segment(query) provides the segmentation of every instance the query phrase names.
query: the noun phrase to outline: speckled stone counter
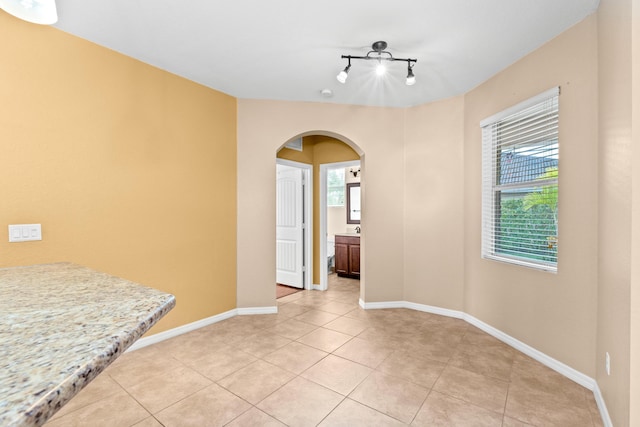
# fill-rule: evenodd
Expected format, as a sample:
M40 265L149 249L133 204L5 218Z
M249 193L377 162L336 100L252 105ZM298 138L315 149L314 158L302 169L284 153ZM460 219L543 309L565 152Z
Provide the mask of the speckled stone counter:
M80 266L66 263L0 269L0 426L34 426L41 425L139 338L162 317L175 306L175 296Z

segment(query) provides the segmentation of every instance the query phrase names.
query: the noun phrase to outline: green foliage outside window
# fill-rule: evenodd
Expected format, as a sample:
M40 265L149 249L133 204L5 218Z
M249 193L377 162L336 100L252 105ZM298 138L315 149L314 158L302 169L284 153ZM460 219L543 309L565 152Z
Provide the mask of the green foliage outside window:
M496 229L496 252L502 254L529 258L533 260L552 262L557 262L557 214L558 188L557 184L543 186L529 191L517 190L500 192L500 210L499 223ZM550 179L557 178L558 174L557 166L548 169L536 179Z

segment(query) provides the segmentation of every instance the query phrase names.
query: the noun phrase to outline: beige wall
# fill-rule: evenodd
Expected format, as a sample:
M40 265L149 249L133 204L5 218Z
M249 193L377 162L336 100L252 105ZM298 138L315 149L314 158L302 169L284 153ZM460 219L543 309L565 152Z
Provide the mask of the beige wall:
M463 310L464 220L464 178L465 174L463 157L464 97L455 98L408 109L406 115L404 178L405 200L404 250L405 254L404 271L405 279L404 300L456 310Z
M63 261L78 263L172 293L177 297L177 307L154 328L155 332L192 322L236 307L235 269L235 212L236 101L232 98L49 27L27 23L0 12L0 81L0 201L0 267ZM7 244L7 224L42 223L43 241Z
M614 425L619 426L629 426L630 324L629 300L630 296L631 212L631 91L631 2L627 0L603 0L598 11L599 85L599 138L600 142L599 159L599 276L597 345L596 356L596 378L603 394ZM611 355L611 377L605 373L605 351Z
M635 403L630 406L630 420L629 425L633 426L640 425L640 405L634 402L640 402L640 194L638 190L640 186L640 0L632 0L632 91L632 161L633 167L632 188L636 190L633 192L632 207L631 294L630 302L631 310L630 333L630 394L629 401Z
M595 16L591 16L465 95L464 156L465 183L464 188L465 235L465 311L477 318L589 376L595 376L594 354L597 304L597 166L597 22ZM481 133L479 124L481 120L553 87L561 86L560 105L559 239L558 274L553 274L481 258Z
M401 300L403 295L403 204L404 196L402 171L404 158L402 138L404 126L403 110L314 103L238 100L238 307L258 307L275 305L273 286L275 279L275 174L274 161L275 153L282 144L295 136L305 134L324 134L337 137L350 144L361 156L363 179L362 187L363 207L363 219L362 250L363 268L361 292L367 302Z

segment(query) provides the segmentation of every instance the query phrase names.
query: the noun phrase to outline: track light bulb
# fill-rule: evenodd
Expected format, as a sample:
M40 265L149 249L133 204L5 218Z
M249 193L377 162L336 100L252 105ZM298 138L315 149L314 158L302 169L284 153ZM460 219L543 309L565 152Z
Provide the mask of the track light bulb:
M343 84L346 82L351 65L349 64L345 69L340 72L336 77L339 82Z
M0 0L0 8L12 15L23 20L33 23L45 25L50 25L56 23L58 19L55 0Z
M380 62L377 66L376 69L376 73L378 76L382 76L386 73L386 69L384 65Z
M406 80L406 84L407 86L411 86L415 84L416 82L416 78L413 72L411 67L409 67L408 70L408 74Z

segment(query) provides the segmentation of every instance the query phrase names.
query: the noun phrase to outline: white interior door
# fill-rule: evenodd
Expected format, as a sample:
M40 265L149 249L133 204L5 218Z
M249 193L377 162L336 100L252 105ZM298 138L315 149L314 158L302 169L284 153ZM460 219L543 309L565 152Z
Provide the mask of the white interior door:
M277 283L300 288L304 286L304 280L303 209L303 171L298 168L277 164L276 225L276 279Z

